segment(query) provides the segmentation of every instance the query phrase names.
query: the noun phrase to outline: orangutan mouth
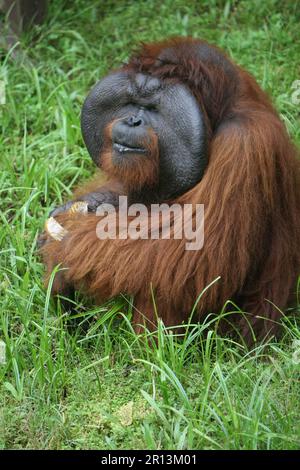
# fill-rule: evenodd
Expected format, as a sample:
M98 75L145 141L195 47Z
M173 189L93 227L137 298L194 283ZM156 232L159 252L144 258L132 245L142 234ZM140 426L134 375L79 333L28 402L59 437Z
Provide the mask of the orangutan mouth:
M136 147L132 147L122 144L118 143L114 142L116 143L113 143L113 149L118 152L122 154L131 153L139 153L143 154L146 153L146 149L144 148Z

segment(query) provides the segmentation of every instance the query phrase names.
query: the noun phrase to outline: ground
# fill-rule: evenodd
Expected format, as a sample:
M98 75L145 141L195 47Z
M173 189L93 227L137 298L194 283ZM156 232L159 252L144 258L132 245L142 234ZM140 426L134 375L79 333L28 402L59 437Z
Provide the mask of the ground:
M240 64L248 69L271 95L294 141L300 144L299 100L296 80L300 80L299 1L193 1L189 0L117 1L52 1L47 22L22 39L22 46L29 60L21 63L12 58L13 54L0 52L0 80L6 84L6 104L0 105L0 218L0 335L2 351L0 355L0 448L70 449L97 448L106 449L295 449L300 447L300 330L296 315L285 321L283 338L248 352L242 346L216 336L208 324L191 326L180 341L159 326L157 343L137 338L130 328L130 299L121 298L98 308L78 297L75 314L69 318L43 288L43 269L36 252L36 242L49 210L67 198L74 186L89 177L95 169L82 142L79 120L81 105L90 87L111 68L123 63L139 41L153 41L173 35L187 35L204 38L221 46ZM2 350L6 343L6 359Z

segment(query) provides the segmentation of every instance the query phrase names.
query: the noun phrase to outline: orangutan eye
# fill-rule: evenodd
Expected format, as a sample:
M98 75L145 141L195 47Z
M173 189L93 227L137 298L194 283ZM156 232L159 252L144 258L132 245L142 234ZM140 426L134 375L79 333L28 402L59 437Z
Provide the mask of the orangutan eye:
M153 104L153 105L150 104L144 107L149 111L157 111L157 106Z

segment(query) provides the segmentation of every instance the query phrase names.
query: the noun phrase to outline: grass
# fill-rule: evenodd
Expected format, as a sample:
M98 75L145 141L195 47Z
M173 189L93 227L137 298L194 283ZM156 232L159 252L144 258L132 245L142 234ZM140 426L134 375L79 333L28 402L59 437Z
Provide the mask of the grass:
M293 82L300 78L299 1L193 1L189 0L141 1L64 1L51 1L48 22L21 40L31 63L17 63L10 53L0 55L0 79L6 82L7 104L0 106L0 219L0 338L6 345L6 363L0 364L0 448L68 449L98 448L103 449L297 449L300 445L300 383L299 322L292 318L285 321L283 338L248 352L240 345L218 337L210 324L192 325L179 342L173 333L159 324L158 341L136 337L130 326L131 307L128 299L120 298L98 308L78 297L75 318L70 319L43 289L43 268L36 254L36 240L50 209L66 199L75 185L90 176L94 169L83 145L79 124L80 109L86 93L98 78L125 60L138 41L152 41L172 35L187 35L203 37L225 48L235 60L254 74L261 85L272 94L275 104L295 142L300 143L299 105L292 103Z

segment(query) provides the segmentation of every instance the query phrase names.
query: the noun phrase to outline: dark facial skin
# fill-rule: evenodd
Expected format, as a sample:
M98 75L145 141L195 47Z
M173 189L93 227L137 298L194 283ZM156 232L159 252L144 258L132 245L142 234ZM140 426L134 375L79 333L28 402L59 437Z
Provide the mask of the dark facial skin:
M114 163L121 165L123 159L130 158L131 153L140 153L140 158L144 158L143 145L143 140L147 138L148 128L152 129L158 137L159 149L159 181L156 189L160 200L165 200L185 192L196 184L201 178L207 163L205 144L205 132L202 113L196 100L184 85L163 83L156 78L142 74L132 75L125 72L117 72L106 77L95 85L84 103L82 114L82 129L84 140L91 155L95 162L99 165L99 156L103 148L103 132L106 125L115 120L120 120L113 126L112 133Z
M104 148L104 132L108 125L113 123L111 131L112 162L118 169L134 155L142 159L147 158L145 146L145 142L149 135L149 129L154 132L158 139L159 155L159 162L158 181L154 186L135 189L131 190L129 197L131 202L161 202L169 200L185 192L194 186L201 180L207 164L206 140L203 115L196 100L187 87L181 84L167 83L149 75L128 73L124 70L108 75L95 85L87 97L83 106L81 121L83 137L88 150L96 165L101 167L100 155ZM82 198L88 202L89 210L94 211L96 206L103 202L111 202L111 195L108 195L108 201L102 195L93 193ZM66 205L53 212L52 216L67 209Z

